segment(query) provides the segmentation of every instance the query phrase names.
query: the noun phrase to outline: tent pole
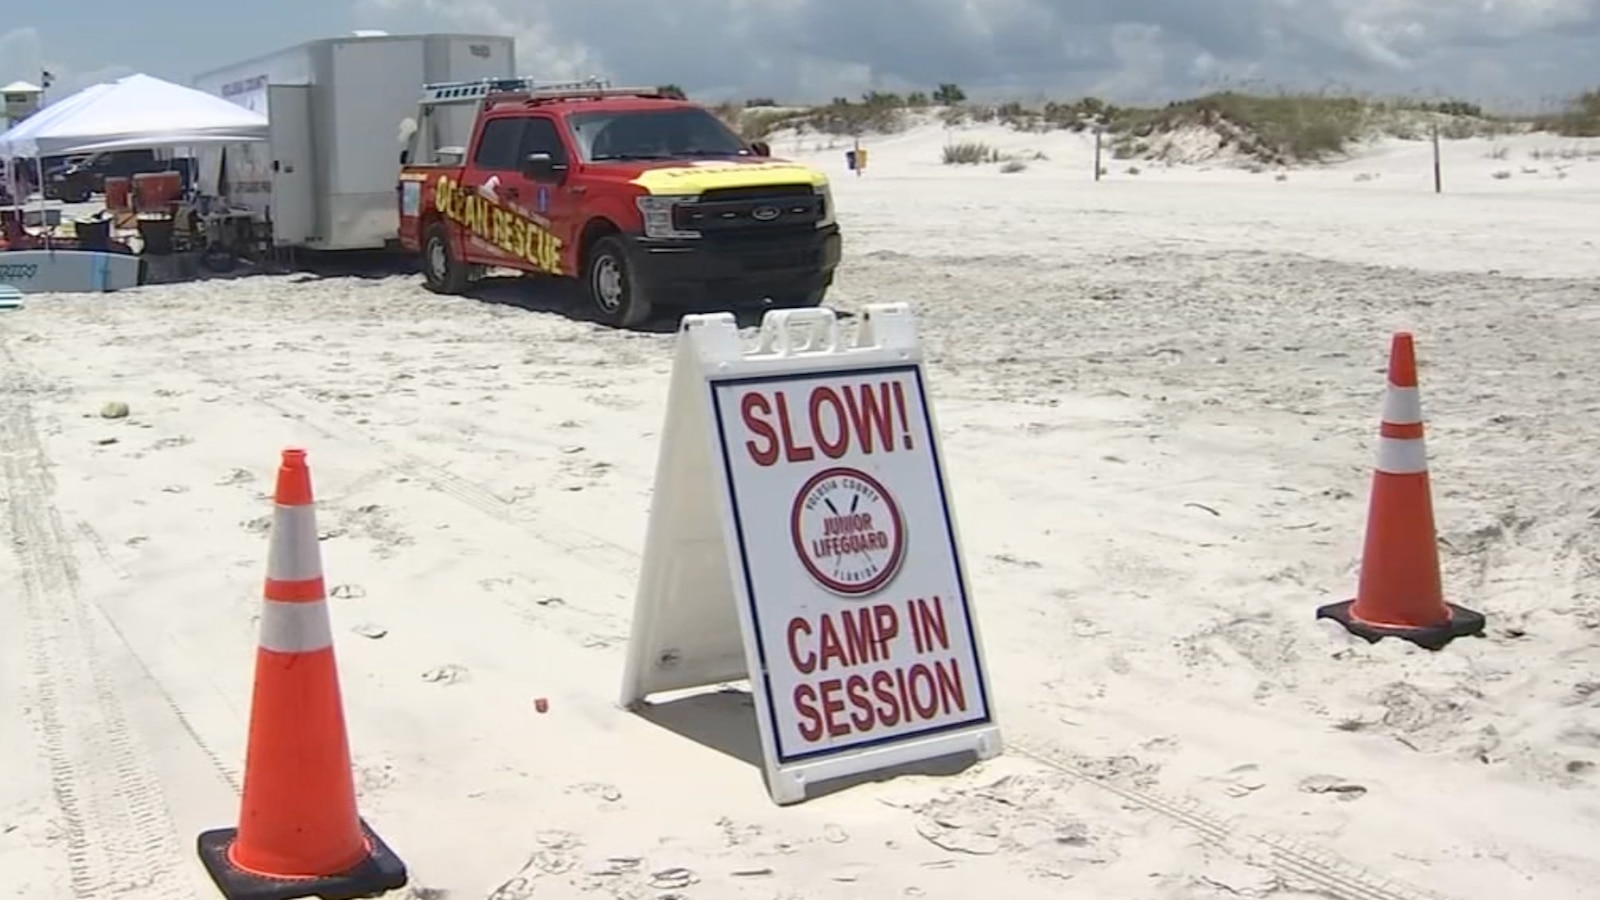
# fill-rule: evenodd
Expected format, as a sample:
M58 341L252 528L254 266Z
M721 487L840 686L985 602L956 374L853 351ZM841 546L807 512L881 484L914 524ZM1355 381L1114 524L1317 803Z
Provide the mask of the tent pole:
M42 156L35 156L34 161L40 199L41 224L44 228L45 249L52 249L53 229L49 228L47 213L47 201L43 167L42 166Z

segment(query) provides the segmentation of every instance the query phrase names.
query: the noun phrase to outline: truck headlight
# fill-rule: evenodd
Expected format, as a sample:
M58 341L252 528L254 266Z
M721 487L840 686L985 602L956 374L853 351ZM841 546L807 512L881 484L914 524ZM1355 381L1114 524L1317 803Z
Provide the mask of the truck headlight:
M635 200L642 217L645 236L650 238L671 239L697 238L701 236L699 231L685 225L686 214L699 199L696 195L648 195L639 197Z
M818 223L819 228L835 224L836 220L835 211L830 184L824 184L814 187L814 192L818 195L821 208L821 217Z

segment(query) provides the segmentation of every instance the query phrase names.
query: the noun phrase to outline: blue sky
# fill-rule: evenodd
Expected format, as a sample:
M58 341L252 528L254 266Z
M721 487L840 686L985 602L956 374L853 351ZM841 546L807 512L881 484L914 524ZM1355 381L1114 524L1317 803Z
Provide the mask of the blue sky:
M133 4L81 0L24 6L0 27L0 84L18 78L36 80L40 66L58 73L63 91L137 70L180 82L200 71L308 40L370 27L402 32L449 30L515 35L522 70L543 77L607 74L627 82L680 84L707 98L761 96L806 100L957 80L974 94L1071 97L1088 93L1123 101L1162 99L1219 87L1341 89L1396 94L1470 97L1504 107L1548 108L1582 88L1600 86L1600 0L670 0L281 0L266 4L154 0Z

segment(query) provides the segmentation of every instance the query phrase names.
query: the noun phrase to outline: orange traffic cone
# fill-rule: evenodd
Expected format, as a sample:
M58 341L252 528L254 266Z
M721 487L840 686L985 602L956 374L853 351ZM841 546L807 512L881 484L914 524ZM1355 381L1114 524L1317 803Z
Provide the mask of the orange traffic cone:
M372 897L407 884L406 866L358 816L315 521L315 510L305 450L285 449L278 474L252 704L239 828L207 831L197 839L201 862L228 900L281 900L314 896L332 900Z
M1401 638L1428 649L1439 650L1457 637L1482 634L1486 624L1483 614L1444 602L1428 471L1412 334L1399 331L1393 335L1377 457L1356 599L1318 608L1316 617L1336 620L1352 633L1374 643L1387 635Z

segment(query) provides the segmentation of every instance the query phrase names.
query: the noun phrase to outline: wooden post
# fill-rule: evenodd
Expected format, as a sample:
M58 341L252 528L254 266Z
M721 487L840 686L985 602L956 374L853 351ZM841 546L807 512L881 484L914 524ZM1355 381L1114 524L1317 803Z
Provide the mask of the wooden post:
M1102 164L1102 144L1103 126L1098 124L1095 128L1094 163L1094 181L1098 182L1101 180Z
M1432 142L1433 174L1435 194L1442 193L1442 172L1439 127L1436 120L1432 127Z

